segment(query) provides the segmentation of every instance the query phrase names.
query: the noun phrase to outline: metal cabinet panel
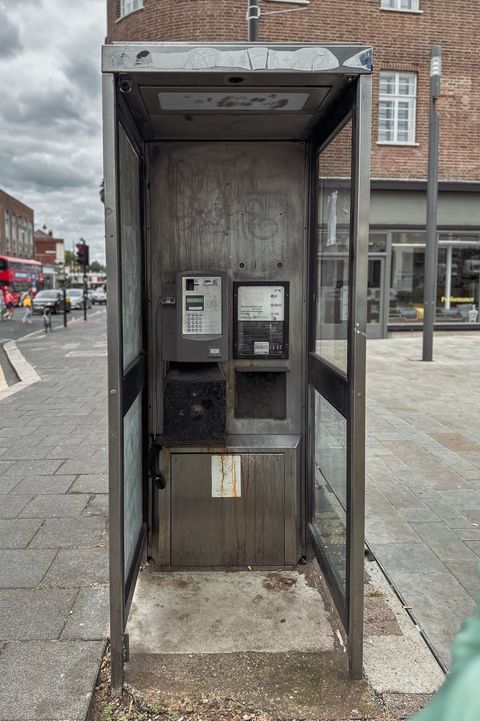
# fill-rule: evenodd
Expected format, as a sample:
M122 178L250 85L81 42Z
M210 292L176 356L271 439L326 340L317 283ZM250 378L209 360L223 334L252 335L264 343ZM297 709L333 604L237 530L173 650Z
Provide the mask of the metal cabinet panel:
M281 566L285 564L285 457L283 453L240 454L241 480L240 497L212 497L212 454L198 453L174 453L171 457L171 485L172 503L171 526L171 561L173 567L208 567Z

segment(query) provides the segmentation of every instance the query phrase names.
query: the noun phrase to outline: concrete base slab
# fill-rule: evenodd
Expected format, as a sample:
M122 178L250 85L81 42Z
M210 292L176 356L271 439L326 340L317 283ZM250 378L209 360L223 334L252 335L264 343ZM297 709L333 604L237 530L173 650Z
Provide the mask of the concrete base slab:
M273 718L329 720L334 719L384 719L383 711L373 699L366 682L352 682L348 680L346 655L337 651L318 653L249 653L186 655L136 655L126 667L126 688L133 696L166 711L172 719L182 715L196 713L203 719L225 718L223 710L231 704L244 710L261 710L264 714L273 711ZM243 718L263 718L261 714L244 713ZM237 711L229 718L242 718Z
M309 652L330 651L334 649L334 639L326 608L318 591L307 583L306 576L296 571L268 572L155 572L147 569L140 574L131 609L127 631L130 637L130 654L195 654L261 651L271 653L285 651Z

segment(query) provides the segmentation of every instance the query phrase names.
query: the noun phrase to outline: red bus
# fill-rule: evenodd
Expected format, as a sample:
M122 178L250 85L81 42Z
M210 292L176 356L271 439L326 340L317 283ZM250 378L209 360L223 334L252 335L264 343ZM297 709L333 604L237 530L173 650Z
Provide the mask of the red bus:
M15 305L19 305L21 296L27 290L32 289L34 294L43 287L44 277L41 263L31 259L14 258L0 255L0 287L5 299L5 294L9 290L13 296Z

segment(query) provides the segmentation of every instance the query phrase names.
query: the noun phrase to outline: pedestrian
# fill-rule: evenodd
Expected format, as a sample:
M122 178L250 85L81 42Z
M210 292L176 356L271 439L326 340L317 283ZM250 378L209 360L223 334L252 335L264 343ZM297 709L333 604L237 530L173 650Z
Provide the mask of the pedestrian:
M44 322L44 328L45 332L52 331L52 326L51 313L50 308L46 307L44 310L43 316Z
M14 297L11 291L8 289L5 294L5 299L6 303L7 313L6 315L7 319L13 319L14 309Z
M28 292L23 299L23 305L25 312L22 322L25 324L32 324L32 300Z

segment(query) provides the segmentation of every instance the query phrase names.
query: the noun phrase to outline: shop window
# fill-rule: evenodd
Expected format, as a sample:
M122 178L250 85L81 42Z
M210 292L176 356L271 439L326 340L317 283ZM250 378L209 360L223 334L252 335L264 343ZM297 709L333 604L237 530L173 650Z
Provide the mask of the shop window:
M477 323L480 298L480 238L477 234L467 235L457 235L449 233L439 235L437 278L436 322L447 323ZM421 323L423 319L425 240L424 233L420 231L392 232L391 279L389 309L389 319L391 323L401 324Z
M415 125L416 107L417 77L415 73L388 71L381 71L380 76L379 111L378 116L378 141L382 143L406 144L415 142Z
M144 8L144 0L120 0L120 18L130 14L135 11Z
M381 0L380 7L383 9L402 11L419 12L419 0Z
M436 316L437 321L461 323L476 322L478 317L480 286L480 244L474 242L474 238L455 238L454 240L445 242L439 241Z

